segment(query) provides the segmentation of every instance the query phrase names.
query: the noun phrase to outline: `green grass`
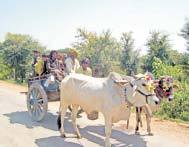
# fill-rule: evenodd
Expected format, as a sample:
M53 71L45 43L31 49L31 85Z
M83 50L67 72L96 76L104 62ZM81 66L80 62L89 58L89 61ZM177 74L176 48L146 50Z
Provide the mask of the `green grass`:
M164 120L168 120L173 122L182 123L189 124L189 121L185 121L180 119L176 119L170 118L165 115L162 115L154 114L154 117Z

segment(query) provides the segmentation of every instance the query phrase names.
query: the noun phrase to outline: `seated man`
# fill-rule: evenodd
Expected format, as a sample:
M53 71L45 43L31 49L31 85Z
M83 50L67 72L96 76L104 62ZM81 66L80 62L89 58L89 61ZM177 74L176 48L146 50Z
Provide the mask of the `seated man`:
M65 61L66 69L66 73L68 74L77 72L75 71L78 70L80 67L79 61L77 59L78 53L76 49L70 49L69 52L69 58L68 56Z
M42 75L48 74L49 73L47 69L47 63L49 59L48 55L44 54L42 55L43 65L43 70Z
M48 72L53 74L56 78L57 80L61 81L63 79L64 75L64 73L60 70L59 66L59 62L57 58L57 51L54 50L50 52L49 59L47 63L47 70Z
M34 68L36 76L38 76L42 75L43 71L44 62L43 61L41 57L38 57L34 66Z
M35 72L35 63L36 65L38 58L39 60L40 54L40 52L36 50L34 50L33 53L34 56L33 57L32 70L32 76L31 74L32 78L34 76L38 76L38 73Z
M89 66L90 62L88 58L84 58L81 62L82 72L80 73L90 76L92 76L92 71L90 67Z
M36 50L33 51L34 54L32 66L33 68L34 66L37 62L37 58L40 57L40 52Z
M65 74L66 74L65 71L66 70L65 67L66 69L65 62L65 56L67 56L63 53L58 53L58 57L57 58L59 62L59 68L61 71L62 72Z

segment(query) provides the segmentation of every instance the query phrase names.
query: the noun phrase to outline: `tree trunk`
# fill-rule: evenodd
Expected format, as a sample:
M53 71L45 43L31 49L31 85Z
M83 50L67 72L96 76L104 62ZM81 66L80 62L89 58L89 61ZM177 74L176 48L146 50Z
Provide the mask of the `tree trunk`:
M13 76L15 77L13 77L15 81L17 80L16 73L16 69L14 67L13 72Z

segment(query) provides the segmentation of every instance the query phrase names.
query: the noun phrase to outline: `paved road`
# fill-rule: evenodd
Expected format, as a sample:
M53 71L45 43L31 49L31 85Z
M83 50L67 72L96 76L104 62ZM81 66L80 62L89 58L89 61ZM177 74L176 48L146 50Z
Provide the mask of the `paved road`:
M25 88L11 84L0 81L0 147L66 147L98 147L104 145L104 134L103 119L101 115L99 119L94 121L90 121L86 118L85 114L82 114L82 117L78 118L78 124L83 138L79 140L73 135L71 134L73 131L70 121L70 115L68 111L65 121L66 132L70 133L68 138L61 138L57 129L56 122L57 116L56 112L57 112L59 106L58 102L49 103L49 109L48 113L43 121L39 123L32 121L27 112L26 105L26 100L25 95L19 94L20 91L24 91ZM174 123L166 121L162 121L157 119L153 120L153 130L155 134L154 136L147 136L145 129L140 130L142 131L141 135L133 135L134 121L134 117L132 116L130 129L128 130L125 129L125 122L121 121L113 126L112 138L111 141L114 147L177 147L189 147L189 125L181 125Z

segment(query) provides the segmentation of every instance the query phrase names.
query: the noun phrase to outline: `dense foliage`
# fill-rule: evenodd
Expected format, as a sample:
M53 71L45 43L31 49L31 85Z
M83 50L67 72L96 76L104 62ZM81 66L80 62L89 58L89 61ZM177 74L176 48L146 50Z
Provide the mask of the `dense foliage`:
M175 91L174 97L175 97L173 101L171 102L164 101L161 105L159 110L155 113L158 115L164 118L169 118L178 119L186 121L189 121L189 93L188 88L189 88L188 84L186 84L182 83L179 87L179 89L176 93Z
M119 62L121 51L120 43L113 37L112 36L110 31L109 30L105 31L98 35L97 34L93 32L89 32L84 29L78 29L77 32L77 37L76 35L77 41L73 45L75 48L79 50L80 54L80 58L87 57L89 57L91 61L91 65L94 71L95 69L99 70L101 76L105 76L113 69L115 64L119 64Z
M15 81L22 82L26 79L28 75L31 70L31 66L33 53L33 50L37 50L42 51L45 49L40 44L31 37L28 35L15 34L7 33L7 34L4 41L1 43L0 48L0 58L0 69L2 69L0 74L0 78L3 79L9 78L10 79L14 79Z
M162 104L161 103L160 108L155 114L160 116L164 118L168 118L179 119L186 121L189 121L189 94L188 90L189 86L187 83L185 70L182 70L182 67L178 65L174 66L167 65L164 63L158 58L154 57L154 59L152 65L154 76L157 78L164 75L169 75L173 77L176 86L174 94L174 100L171 102L166 101L168 100L164 100Z

